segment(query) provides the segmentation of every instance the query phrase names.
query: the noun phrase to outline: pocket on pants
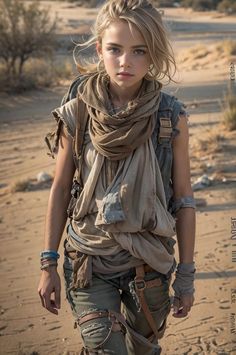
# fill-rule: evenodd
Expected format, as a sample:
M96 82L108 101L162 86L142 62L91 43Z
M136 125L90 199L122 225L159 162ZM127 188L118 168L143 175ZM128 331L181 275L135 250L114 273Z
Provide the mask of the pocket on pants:
M70 288L72 284L73 280L73 262L69 257L65 256L64 260L63 269L64 275L65 287L66 297L70 305L73 312L74 314L75 310L75 305L73 299L72 291Z
M170 284L169 280L164 278L165 277L161 277L162 281L161 285L145 289L145 297L150 311L156 323L157 329L161 330L160 331L160 339L164 334L164 333L166 326L166 320L169 314L171 309L171 305L169 293L169 284ZM154 277L150 279L155 279L155 277Z
M163 308L167 307L170 303L169 288L169 284L168 280L163 280L162 278L162 282L161 285L145 289L145 298L151 312L155 312Z

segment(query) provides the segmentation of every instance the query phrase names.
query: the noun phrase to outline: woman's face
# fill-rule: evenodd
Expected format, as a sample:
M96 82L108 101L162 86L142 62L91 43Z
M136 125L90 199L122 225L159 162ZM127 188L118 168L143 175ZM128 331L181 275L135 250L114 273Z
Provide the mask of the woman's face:
M102 43L97 43L97 49L99 56L103 59L104 63L105 69L110 78L111 83L115 84L116 87L125 88L137 87L141 82L148 71L151 61L147 46L142 35L137 28L133 25L130 26L126 21L118 20L108 25L110 26L106 29L102 38Z

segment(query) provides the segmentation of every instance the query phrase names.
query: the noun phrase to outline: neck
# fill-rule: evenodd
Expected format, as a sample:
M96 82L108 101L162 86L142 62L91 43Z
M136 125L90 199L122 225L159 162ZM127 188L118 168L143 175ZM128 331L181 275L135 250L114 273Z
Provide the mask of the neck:
M128 88L121 88L117 85L112 83L111 82L109 86L109 90L110 96L112 101L115 106L120 106L128 104L128 102L132 101L133 100L137 97L141 84L142 83L137 83L139 84L134 87Z

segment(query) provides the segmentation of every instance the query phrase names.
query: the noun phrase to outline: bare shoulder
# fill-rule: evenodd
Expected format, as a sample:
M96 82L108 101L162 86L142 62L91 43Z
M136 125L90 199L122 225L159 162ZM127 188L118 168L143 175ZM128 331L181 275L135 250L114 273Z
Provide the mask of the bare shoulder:
M172 177L174 189L174 193L175 197L190 195L192 193L190 181L190 171L189 148L189 135L188 120L185 115L181 115L178 122L177 127L179 134L174 138L173 143L173 158Z
M187 149L189 141L189 136L188 117L185 115L179 115L178 122L176 127L178 131L178 133L174 139L173 142L173 150L178 149L176 148L181 149L181 146L183 149Z
M60 134L58 148L58 152L56 160L56 166L54 180L54 185L58 183L62 186L70 186L72 180L74 175L75 169L73 154L73 148L72 146L73 142L72 138L68 132L68 131L63 124Z

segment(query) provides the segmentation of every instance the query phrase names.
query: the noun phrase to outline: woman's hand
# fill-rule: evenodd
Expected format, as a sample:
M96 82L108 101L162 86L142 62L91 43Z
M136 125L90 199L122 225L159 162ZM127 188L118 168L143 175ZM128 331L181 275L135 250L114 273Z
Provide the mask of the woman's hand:
M50 312L54 314L58 314L58 309L60 309L60 303L61 283L60 278L58 273L56 267L53 266L48 268L48 270L44 270L43 269L42 274L38 288L38 292L41 300L42 306L48 310Z
M173 308L173 317L180 318L186 317L190 311L192 306L194 302L194 295L192 294L185 294L187 295L182 295L179 297L174 297Z

